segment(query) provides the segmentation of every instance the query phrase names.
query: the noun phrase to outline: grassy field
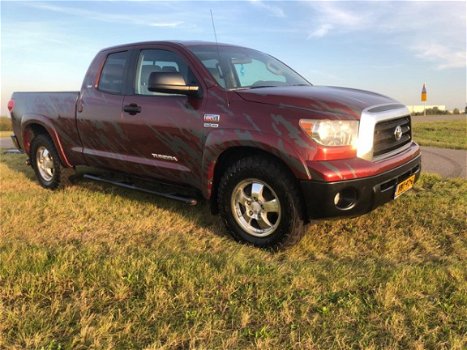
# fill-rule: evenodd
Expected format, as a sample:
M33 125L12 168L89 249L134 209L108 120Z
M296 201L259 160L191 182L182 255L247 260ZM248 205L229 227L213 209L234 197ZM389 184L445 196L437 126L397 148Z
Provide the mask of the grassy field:
M465 119L464 120L450 121L419 122L413 122L414 139L421 145L426 146L431 146L444 148L467 149L467 123Z
M43 189L33 180L33 172L24 164L24 155L2 155L0 165L1 202L0 271L0 348L33 349L142 349L218 349L294 349L366 348L371 349L463 349L467 344L467 249L466 233L467 181L461 179L447 180L425 174L412 192L366 216L318 223L310 226L304 240L290 250L274 254L236 243L227 236L219 219L210 215L207 203L193 208L171 201L81 180L63 190L52 192Z

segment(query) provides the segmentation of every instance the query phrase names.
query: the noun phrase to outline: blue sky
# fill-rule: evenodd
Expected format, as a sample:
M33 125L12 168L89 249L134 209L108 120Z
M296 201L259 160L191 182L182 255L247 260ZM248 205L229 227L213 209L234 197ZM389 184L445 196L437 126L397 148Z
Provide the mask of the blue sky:
M284 61L315 84L353 87L376 91L393 97L406 104L420 104L420 93L423 82L427 82L428 104L444 104L451 108L464 108L466 101L466 1L368 1L364 2L346 1L211 1L207 2L93 1L1 1L1 113L6 115L6 104L13 91L79 90L85 72L94 55L102 48L128 42L173 39L214 41L209 9L213 11L219 41L255 48L268 53Z

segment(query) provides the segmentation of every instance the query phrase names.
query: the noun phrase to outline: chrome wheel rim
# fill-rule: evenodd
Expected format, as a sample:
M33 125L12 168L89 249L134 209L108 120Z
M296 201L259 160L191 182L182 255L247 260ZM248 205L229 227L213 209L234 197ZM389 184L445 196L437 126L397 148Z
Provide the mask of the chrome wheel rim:
M232 193L231 202L231 207L233 215L236 221L243 230L249 234L256 237L266 237L273 233L277 228L281 219L281 207L279 199L277 195L271 187L263 181L256 179L246 179L237 184Z
M53 158L50 152L44 146L40 146L36 152L36 165L41 177L46 181L51 181L53 177L54 173L54 165Z

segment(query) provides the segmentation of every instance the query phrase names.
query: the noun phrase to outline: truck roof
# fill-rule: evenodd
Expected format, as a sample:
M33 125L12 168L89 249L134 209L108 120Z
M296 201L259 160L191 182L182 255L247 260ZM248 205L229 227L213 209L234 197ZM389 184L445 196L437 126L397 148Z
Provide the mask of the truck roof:
M222 46L226 46L241 47L241 46L223 43L219 43L207 41L194 41L196 40L191 41L169 40L163 41L148 41L131 43L113 46L106 48L100 51L106 51L111 50L128 48L137 46L152 45L172 45L184 47L201 46L215 46L217 45Z

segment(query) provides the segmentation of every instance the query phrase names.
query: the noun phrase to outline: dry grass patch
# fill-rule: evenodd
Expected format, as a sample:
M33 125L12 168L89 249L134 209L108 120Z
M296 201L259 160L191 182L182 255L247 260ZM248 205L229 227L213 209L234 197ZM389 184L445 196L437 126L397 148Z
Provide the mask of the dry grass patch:
M0 117L0 132L10 132L11 134L12 126L11 119L7 117L1 116Z
M4 138L8 137L8 138L14 133L11 131L0 131L0 138Z

